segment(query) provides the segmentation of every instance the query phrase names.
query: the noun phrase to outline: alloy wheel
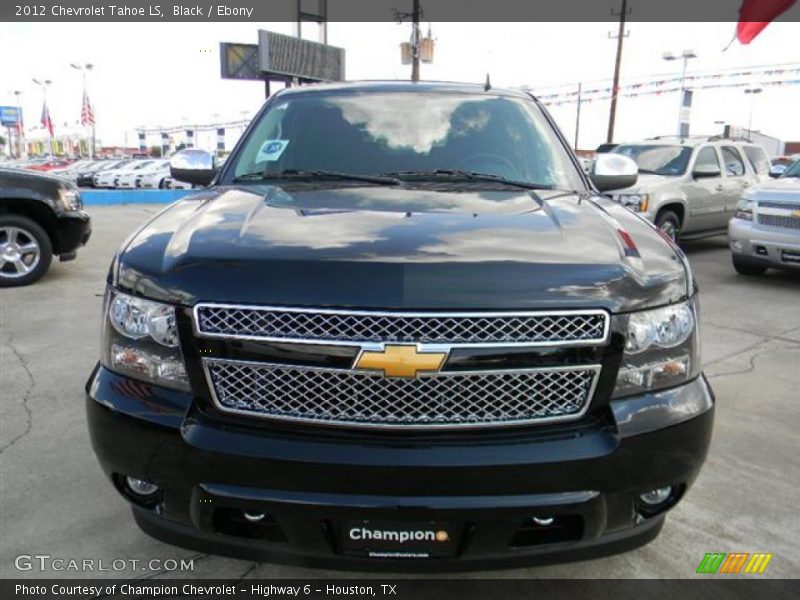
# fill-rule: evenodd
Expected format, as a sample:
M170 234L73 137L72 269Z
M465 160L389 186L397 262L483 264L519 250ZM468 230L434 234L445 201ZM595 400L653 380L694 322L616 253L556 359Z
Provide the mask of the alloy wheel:
M12 279L22 277L32 272L40 262L41 256L41 249L35 237L28 231L19 227L7 226L0 228L0 277Z
M672 240L676 242L677 236L677 228L674 222L669 220L662 222L659 228L662 232Z

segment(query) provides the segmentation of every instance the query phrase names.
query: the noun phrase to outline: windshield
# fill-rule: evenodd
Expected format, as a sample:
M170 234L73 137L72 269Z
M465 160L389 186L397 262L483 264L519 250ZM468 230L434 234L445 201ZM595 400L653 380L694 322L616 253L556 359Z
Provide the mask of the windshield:
M630 157L637 163L640 173L650 173L667 176L677 176L685 173L692 153L692 148L683 146L655 144L651 145L620 145L611 151Z
M277 98L255 124L233 166L233 176L240 181L264 175L278 177L281 172L302 172L321 171L367 176L406 172L429 173L440 170L466 171L559 188L574 189L582 185L576 170L550 125L534 102L490 94L439 92L369 92L349 91L334 93L308 93Z
M796 161L791 167L786 170L782 176L783 178L790 177L796 177L800 178L800 161Z

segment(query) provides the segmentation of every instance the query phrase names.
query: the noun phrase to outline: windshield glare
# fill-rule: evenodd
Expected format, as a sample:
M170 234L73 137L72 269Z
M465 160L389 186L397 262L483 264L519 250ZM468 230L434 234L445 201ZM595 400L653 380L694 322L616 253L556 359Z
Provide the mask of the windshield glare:
M287 170L310 171L318 170L361 175L374 175L412 171L455 170L469 171L559 188L574 189L582 185L576 170L551 127L533 101L489 94L400 92L349 92L309 93L276 98L249 135L233 169L233 177L264 174L268 177Z
M637 164L641 173L651 173L668 176L677 176L685 173L692 153L692 148L683 146L654 144L652 145L622 145L615 148L612 152L624 155L633 159Z

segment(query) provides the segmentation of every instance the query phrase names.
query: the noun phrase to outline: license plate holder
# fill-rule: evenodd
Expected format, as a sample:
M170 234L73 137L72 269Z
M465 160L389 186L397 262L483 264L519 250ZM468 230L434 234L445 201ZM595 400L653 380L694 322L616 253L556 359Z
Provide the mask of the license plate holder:
M341 546L343 554L362 557L390 559L421 559L454 557L459 547L464 527L452 521L411 521L380 519L349 519L341 523Z

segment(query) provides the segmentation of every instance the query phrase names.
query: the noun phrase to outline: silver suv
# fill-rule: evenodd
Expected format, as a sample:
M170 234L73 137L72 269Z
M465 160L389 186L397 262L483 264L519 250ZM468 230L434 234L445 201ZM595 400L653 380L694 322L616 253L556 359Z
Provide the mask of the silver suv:
M768 183L753 187L745 192L733 219L729 223L729 236L734 269L742 275L761 275L770 267L787 270L800 270L800 161L798 161L779 178Z
M694 137L682 139L673 137L659 137L635 143L620 144L611 151L628 156L636 161L639 167L639 177L635 186L614 192L612 198L651 221L673 240L723 234L736 209L743 192L748 186L768 180L771 164L764 150L759 146L723 138Z

